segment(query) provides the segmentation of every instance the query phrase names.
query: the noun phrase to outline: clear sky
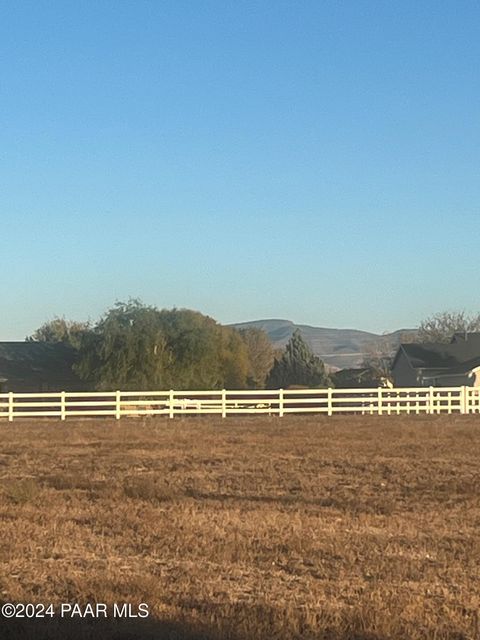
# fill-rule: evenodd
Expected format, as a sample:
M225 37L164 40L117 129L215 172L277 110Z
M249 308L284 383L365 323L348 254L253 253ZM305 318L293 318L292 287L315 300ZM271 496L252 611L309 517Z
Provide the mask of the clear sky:
M478 285L480 210L480 4L475 1L256 1L30 0L0 2L0 241L1 291L0 340L21 339L54 315L80 320L95 319L116 301L137 296L150 305L194 308L224 323L274 317L312 325L383 331L416 325L423 317L445 309L479 310Z

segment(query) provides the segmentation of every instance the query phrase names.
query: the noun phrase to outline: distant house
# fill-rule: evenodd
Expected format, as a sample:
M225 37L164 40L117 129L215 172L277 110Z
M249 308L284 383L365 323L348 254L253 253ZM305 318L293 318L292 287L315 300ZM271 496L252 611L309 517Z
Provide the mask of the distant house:
M480 333L455 333L452 338L450 343L421 343L401 344L395 356L392 366L392 375L395 386L401 387L450 386L480 386Z
M83 390L87 387L74 372L72 367L76 360L76 351L69 346L62 343L28 342L0 342L0 392L12 391L17 392L41 392L71 390Z
M345 368L337 371L331 375L332 382L335 388L375 388L385 386L384 379L369 368Z

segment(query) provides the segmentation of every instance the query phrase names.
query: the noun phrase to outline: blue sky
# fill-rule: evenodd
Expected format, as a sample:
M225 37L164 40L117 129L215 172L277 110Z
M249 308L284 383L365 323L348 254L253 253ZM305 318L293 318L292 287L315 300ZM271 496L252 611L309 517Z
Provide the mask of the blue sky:
M445 309L479 310L476 280L480 223L480 5L476 2L341 1L335 2L234 1L20 1L0 3L0 263L3 282L0 339L22 339L45 320L56 315L78 320L95 319L116 301L138 296L148 304L194 308L225 322L274 317L320 326L349 327L381 332L416 325L423 317Z

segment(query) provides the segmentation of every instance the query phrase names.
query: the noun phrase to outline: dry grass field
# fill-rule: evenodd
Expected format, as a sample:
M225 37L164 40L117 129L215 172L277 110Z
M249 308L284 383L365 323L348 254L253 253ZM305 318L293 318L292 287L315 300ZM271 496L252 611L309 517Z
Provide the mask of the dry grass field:
M0 423L0 601L7 602L149 603L149 619L65 620L59 618L0 622L1 638L34 640L74 638L204 640L316 639L351 640L456 640L480 638L480 416L275 417L165 419Z

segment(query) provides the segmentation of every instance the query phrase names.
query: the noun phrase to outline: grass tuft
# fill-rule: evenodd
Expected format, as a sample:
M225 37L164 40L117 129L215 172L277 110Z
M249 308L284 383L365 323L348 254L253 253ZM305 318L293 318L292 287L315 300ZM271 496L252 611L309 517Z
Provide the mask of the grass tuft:
M2 492L9 502L17 505L21 505L29 503L34 503L37 499L41 489L37 481L33 478L27 478L23 479L7 479L2 482L1 487Z

